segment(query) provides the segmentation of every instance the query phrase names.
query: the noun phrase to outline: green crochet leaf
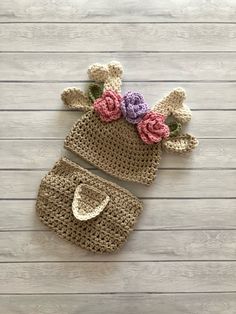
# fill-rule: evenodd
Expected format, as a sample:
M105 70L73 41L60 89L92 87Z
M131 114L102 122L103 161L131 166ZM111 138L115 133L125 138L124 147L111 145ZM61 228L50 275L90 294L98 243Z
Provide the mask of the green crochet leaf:
M101 97L101 96L103 92L103 84L99 84L93 83L89 85L88 90L88 95L91 101L94 102L97 98Z
M182 129L182 125L180 123L176 122L171 122L166 124L168 125L168 126L170 130L170 137L174 137L179 135Z

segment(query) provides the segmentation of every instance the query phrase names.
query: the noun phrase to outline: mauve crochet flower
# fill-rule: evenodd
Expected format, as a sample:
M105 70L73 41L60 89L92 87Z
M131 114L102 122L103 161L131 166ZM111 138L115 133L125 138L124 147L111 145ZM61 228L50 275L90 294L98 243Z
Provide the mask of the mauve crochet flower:
M164 123L165 119L165 116L161 114L154 112L149 111L138 124L137 127L139 134L142 140L147 144L151 144L160 142L161 140L166 138L169 137L170 131L169 132L169 127Z
M121 110L123 115L127 121L133 124L137 124L147 112L149 110L148 106L143 97L140 93L136 92L134 92L128 91L123 97L121 104Z
M97 99L96 100L93 104L94 109L98 114L100 117L102 121L109 122L119 119L121 116L121 112L120 103L122 98L121 95L120 95L115 92L111 90L108 90L103 93L101 97Z

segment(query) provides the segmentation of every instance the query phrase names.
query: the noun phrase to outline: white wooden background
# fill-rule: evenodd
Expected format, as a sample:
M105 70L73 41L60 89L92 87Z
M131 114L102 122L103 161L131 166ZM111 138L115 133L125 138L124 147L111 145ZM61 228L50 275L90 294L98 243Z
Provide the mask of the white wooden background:
M236 0L158 0L121 0L117 1L103 0L36 0L0 0L0 111L0 263L0 312L4 314L100 314L104 313L121 314L236 314L236 160L235 156L236 148ZM93 62L106 62L119 59L125 67L124 90L137 90L143 93L148 102L152 104L174 87L181 86L187 90L188 103L193 110L193 119L188 129L200 138L200 147L190 157L164 156L158 178L152 186L147 187L119 182L144 200L144 213L125 247L117 254L103 256L91 254L58 238L39 222L34 209L37 190L41 178L61 155L65 153L62 147L64 138L72 124L79 117L79 113L65 110L60 100L60 94L63 88L73 85L83 87L87 80L86 69ZM84 162L80 163L98 174L104 175Z

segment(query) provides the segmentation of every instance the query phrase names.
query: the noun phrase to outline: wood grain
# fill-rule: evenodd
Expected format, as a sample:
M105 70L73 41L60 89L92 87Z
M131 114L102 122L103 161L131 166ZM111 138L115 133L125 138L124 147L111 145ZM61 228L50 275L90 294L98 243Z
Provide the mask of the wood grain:
M235 199L185 199L184 201L181 199L143 199L144 210L136 226L135 225L136 230L193 230L206 230L210 229L219 230L236 229L236 212ZM0 231L35 230L47 230L49 229L40 222L35 212L35 200L0 200Z
M124 182L114 178L112 181L117 183L122 186L125 187L139 197L150 198L231 198L235 197L236 174L236 170L177 170L171 169L169 170L159 170L157 178L152 185L148 187L133 183ZM35 198L41 179L46 173L46 171L0 171L0 181L5 183L0 186L0 198L10 198L14 199L31 198ZM102 172L94 169L93 173L106 179L111 180L111 177Z
M140 262L127 262L123 263L115 262L83 262L72 262L66 263L61 262L59 263L2 263L0 271L0 293L8 294L11 293L28 293L32 294L37 293L95 293L99 291L99 293L160 292L214 292L223 291L228 292L236 290L236 262Z
M166 261L197 260L201 261L206 260L236 260L236 230L224 231L135 231L130 235L129 240L118 253L108 254L95 254L75 246L59 238L55 233L50 231L38 232L28 231L30 232L0 232L0 262L7 262L70 261L144 261Z
M14 23L7 26L0 24L0 47L1 51L66 51L78 51L82 52L89 51L105 51L183 51L235 51L236 41L236 24L163 24L161 26L157 24L78 24L20 24Z
M152 314L191 314L195 313L214 314L229 314L234 313L236 305L235 293L200 293L194 294L190 293L186 294L146 294L138 293L136 294L97 294L83 295L77 294L61 295L4 295L0 296L0 302L4 313L17 314L72 314L76 313L97 314L104 314L104 310L108 309L113 314L127 313L132 314L141 314L145 313Z
M94 2L92 6L88 0L73 1L75 0L67 0L66 3L59 1L38 0L36 4L34 0L22 0L22 2L6 0L0 3L1 18L0 19L1 22L67 22L124 22L186 22L235 22L235 15L236 5L233 0L225 0L222 8L222 2L218 0L210 1L199 0L197 3L193 0L183 0L176 2L171 2L163 0L156 1L146 0L144 5L142 1L122 0L122 2L113 2L111 6L110 0L102 0Z
M15 112L13 115L11 111L4 112L1 112L0 121L0 138L4 138L8 139L13 138L19 139L20 138L39 138L64 139L73 125L82 115L82 113L75 111L58 111L46 112L42 111L34 112L36 111L28 112ZM198 111L194 113L191 123L182 129L200 138L236 138L236 125L235 123L236 111Z
M106 53L2 53L0 60L0 76L2 81L74 81L87 80L87 70L90 64L97 62L103 63L107 63L113 60L119 61L123 64L125 71L124 80L133 81L194 81L205 81L214 80L229 81L236 80L236 62L235 53L154 53L150 52L146 53L111 53Z
M77 157L72 153L64 149L63 148L63 140L2 140L0 143L1 148L0 153L0 165L1 169L49 169L60 156L66 156L70 159L89 169L94 169L94 166ZM236 139L200 139L200 146L191 154L176 155L164 153L160 164L160 168L179 168L183 169L192 168L199 168L203 169L216 168L236 168L236 160L234 156L236 152Z
M236 2L232 0L221 1L217 0L142 1L126 0L119 1L99 0L92 3L86 0L51 1L47 0L5 0L0 2L0 147L0 306L3 314L94 314L113 313L144 314L234 314L236 306L236 197L235 193L236 179L235 147L236 133L235 121L236 71ZM189 156L164 155L156 181L149 187L118 181L62 149L63 139L80 113L67 111L60 99L60 94L64 88L71 86L85 88L88 83L87 67L94 62L106 63L112 60L119 60L125 68L123 92L134 90L142 92L150 106L175 87L181 86L187 90L187 102L193 110L193 119L187 129L201 138L199 148ZM117 183L143 199L144 211L127 243L119 253L101 256L89 253L59 238L40 222L35 212L35 201L40 180L63 154L97 174Z
M197 109L226 110L235 109L236 89L236 83L211 83L209 82L204 84L200 83L182 82L174 83L164 82L124 82L122 86L122 92L125 93L130 90L139 91L144 95L145 99L150 106L154 104L166 95L173 89L179 86L185 89L187 96L186 102L193 110ZM0 110L65 110L67 109L63 104L60 98L62 91L69 86L74 85L82 90L86 90L88 83L70 83L66 82L58 83L2 83L0 85ZM12 97L12 91L14 91L14 97Z

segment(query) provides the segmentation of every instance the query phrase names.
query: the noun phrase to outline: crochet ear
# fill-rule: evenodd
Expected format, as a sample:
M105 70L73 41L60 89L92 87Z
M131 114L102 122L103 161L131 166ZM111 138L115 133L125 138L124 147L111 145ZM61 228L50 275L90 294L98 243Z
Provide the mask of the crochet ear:
M88 70L88 75L90 79L95 81L98 82L103 82L107 79L109 74L108 67L97 63L95 63L90 66Z
M65 89L61 95L61 98L65 105L70 108L72 109L76 109L86 111L91 110L91 103L89 97L83 92L79 89L74 87L66 89Z
M184 104L183 103L186 98L186 96L185 91L181 88L177 88L172 91L158 103L153 107L153 111L155 111L164 115L168 117L168 116L173 115L177 121L181 123L185 123L191 120L191 112L188 106Z
M162 147L168 152L177 153L184 153L192 151L198 144L198 142L197 138L191 135L186 133L187 134L182 134L172 138L168 138L168 139L163 141L162 143Z

